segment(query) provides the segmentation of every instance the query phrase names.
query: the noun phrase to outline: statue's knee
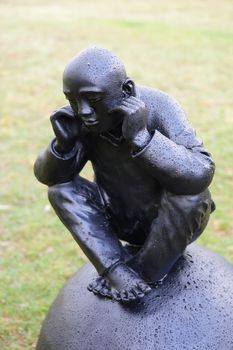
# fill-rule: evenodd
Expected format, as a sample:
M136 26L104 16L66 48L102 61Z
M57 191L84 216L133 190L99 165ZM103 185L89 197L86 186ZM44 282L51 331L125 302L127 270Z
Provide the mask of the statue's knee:
M57 196L57 185L52 186L48 187L48 198L51 204L53 205L56 200Z
M177 225L181 228L181 232L183 232L186 245L197 239L204 230L208 222L210 214L213 208L213 202L211 198L210 194L208 190L207 190L199 194L193 195L176 195L168 192L164 193L162 205L164 211L171 219L176 221L176 227Z
M55 185L48 188L48 197L50 202L53 207L61 207L68 204L73 203L71 202L77 203L81 203L88 202L89 205L92 205L92 203L96 203L101 204L101 200L96 184L77 175L72 181L60 184Z
M48 197L50 202L52 206L56 205L56 204L61 202L67 196L70 191L71 186L72 188L72 183L70 182L71 183L59 184L48 187Z
M212 208L212 200L210 194L208 190L205 191L199 194L193 195L175 195L171 193L167 192L164 198L165 201L168 206L172 206L184 214L189 215L195 216L197 215L203 217L211 212Z

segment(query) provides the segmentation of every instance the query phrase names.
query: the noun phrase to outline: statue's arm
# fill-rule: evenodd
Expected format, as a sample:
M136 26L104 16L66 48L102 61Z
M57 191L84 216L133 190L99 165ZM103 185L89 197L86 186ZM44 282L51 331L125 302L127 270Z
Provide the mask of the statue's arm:
M49 186L70 181L77 174L81 171L88 159L87 153L82 141L82 126L74 117L71 107L67 105L55 111L51 117L51 123L56 137L49 145L48 147L39 154L34 165L34 171L35 175L40 182Z
M177 102L173 98L166 94L161 93L158 97L157 102L157 110L155 115L158 127L152 132L152 136L147 144L140 150L133 153L134 159L153 176L169 191L178 194L193 194L200 193L208 187L213 177L214 171L214 163L209 153L205 150L201 141L197 138L194 130L190 125L183 111Z
M49 186L70 181L77 174L81 171L87 161L87 157L82 143L77 142L74 148L69 153L61 155L55 149L54 145L56 139L54 139L48 146L46 149L40 152L35 162L34 167L34 172L36 177L40 182Z

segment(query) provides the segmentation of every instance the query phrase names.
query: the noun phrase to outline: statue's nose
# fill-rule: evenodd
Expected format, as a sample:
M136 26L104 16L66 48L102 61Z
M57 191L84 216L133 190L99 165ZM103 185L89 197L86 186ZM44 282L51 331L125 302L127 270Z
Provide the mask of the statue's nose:
M78 108L79 112L79 116L85 118L86 118L92 115L93 114L93 110L91 106L86 102L82 101L84 102L80 102Z

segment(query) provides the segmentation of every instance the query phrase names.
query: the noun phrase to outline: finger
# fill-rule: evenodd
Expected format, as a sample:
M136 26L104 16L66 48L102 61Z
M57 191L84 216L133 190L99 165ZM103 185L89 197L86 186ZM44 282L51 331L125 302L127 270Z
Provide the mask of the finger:
M69 134L66 129L58 120L54 120L53 124L52 125L55 135L59 138L67 139L69 136Z
M114 108L109 112L112 113L119 112L125 114L129 114L133 113L137 110L139 106L136 106L132 104L127 104L126 100L125 102L124 100L121 105Z
M145 109L145 105L143 103L141 104L136 103L138 104L136 104L133 102L124 101L122 104L124 106L128 108L130 108L134 110L134 112L141 110L144 110Z
M125 100L122 104L122 106L131 110L135 113L135 112L141 108L143 107L135 104L129 103L126 101Z
M121 106L115 108L114 111L116 111L126 114L130 114L134 112L134 109L132 107L125 105L122 104Z
M128 100L140 103L145 103L139 98L134 96L130 96L130 98Z
M132 96L127 99L123 100L122 104L123 103L124 103L135 106L135 105L139 107L144 107L145 103L144 105L144 102Z
M74 113L71 107L69 106L71 105L66 105L56 110L52 113L50 117L51 121L58 118L63 117L74 118Z
M54 131L56 135L59 134L59 135L62 134L62 136L64 132L64 128L61 122L55 119L54 119L52 123L52 126Z
M108 113L112 114L113 113L118 113L116 112L120 113L124 113L125 115L125 111L124 108L126 108L122 105L120 105L115 107Z
M139 99L132 96L128 97L130 98L124 99L123 98L123 102L126 102L134 104L139 104L139 105L143 104L143 101Z
M125 114L131 115L129 114L135 114L135 112L137 112L141 107L136 105L124 103L122 105L122 110L124 110Z
M71 131L81 127L80 126L80 124L78 120L74 118L67 118L63 115L58 118L53 118L55 119L51 120L52 127L54 124L58 129L60 132L60 128L63 130L67 129L68 127Z

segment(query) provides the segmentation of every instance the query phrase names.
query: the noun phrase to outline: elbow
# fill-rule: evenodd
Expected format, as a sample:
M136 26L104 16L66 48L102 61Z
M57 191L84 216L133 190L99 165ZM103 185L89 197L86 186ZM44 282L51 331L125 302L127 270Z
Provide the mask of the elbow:
M208 188L212 181L214 175L215 169L215 165L214 163L211 159L209 162L205 163L200 166L197 166L197 168L187 176L184 182L186 185L184 189L184 193L181 194L194 195L200 193L204 191Z
M34 174L37 180L41 183L48 186L51 186L55 183L49 179L49 175L45 170L40 161L40 158L38 157L35 163L33 168Z
M194 182L192 190L192 194L197 194L202 192L206 190L209 186L212 180L214 173L214 171L210 172L205 171L196 178Z
M47 183L43 175L43 171L42 173L40 167L38 164L38 159L35 163L33 168L34 174L37 180L43 184L47 185Z
M43 184L49 186L53 186L56 182L56 173L53 168L53 159L50 154L50 150L46 149L40 152L34 164L33 171L34 169L34 174L38 181Z
M212 181L214 175L215 169L215 164L212 159L209 153L205 152L201 152L201 156L198 157L188 173L187 179L187 183L189 183L189 193L186 194L192 194L194 195L200 193L204 191L208 188Z
M182 174L172 181L173 185L172 186L168 186L170 191L178 195L193 195L198 194L206 190L210 184L213 178L215 169L215 166L212 160L211 161L195 168L196 169L190 169L184 174Z
M207 189L211 183L215 172L215 164L211 156L211 154L203 150L200 154L198 161L196 165L196 170L197 174L196 177L197 187L199 187L201 191L199 193Z
M215 165L212 159L208 157L209 158L205 159L205 162L201 162L200 166L197 166L197 170L196 179L197 186L201 191L196 193L199 193L203 191L208 188L212 181L214 175L215 169Z

